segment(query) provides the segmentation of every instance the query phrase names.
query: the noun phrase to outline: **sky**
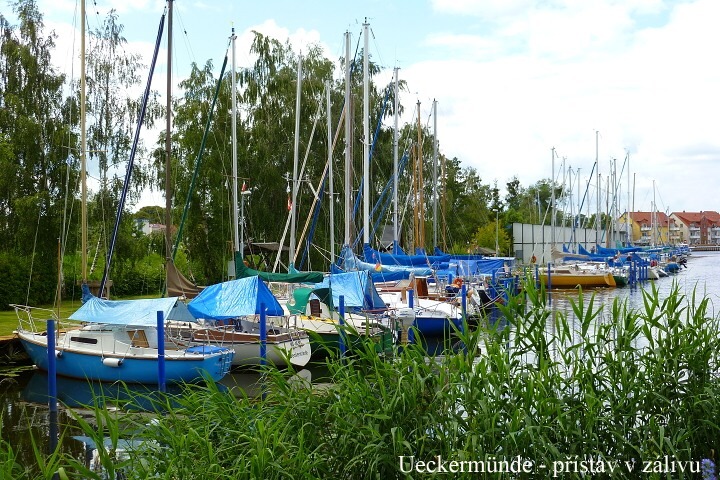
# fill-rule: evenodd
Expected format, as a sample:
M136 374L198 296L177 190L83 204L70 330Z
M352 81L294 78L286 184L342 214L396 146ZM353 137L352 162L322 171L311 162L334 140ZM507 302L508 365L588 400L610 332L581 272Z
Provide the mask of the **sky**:
M210 59L219 73L232 26L238 35L236 61L239 68L250 66L249 43L254 29L285 42L287 38L298 52L310 44L321 44L328 58L335 60L344 55L344 32L352 33L353 52L365 19L370 24L369 53L383 69L377 84L389 84L394 66L409 88L399 95L406 108L406 123L419 100L422 120L432 128L431 109L433 100L437 100L437 136L441 153L477 170L483 184L498 184L503 196L506 183L516 176L524 187L553 176L574 194L570 202L574 211L588 184L592 213L597 201L595 162L597 158L603 192L609 178L616 178L619 211L632 210L685 211L720 210L720 201L713 178L720 178L720 63L718 59L720 4L717 0L367 0L361 1L301 0L175 0L173 74L176 79L188 74L190 61L202 65ZM156 0L97 0L88 2L88 27L96 27L112 7L117 11L130 50L140 52L149 63L165 1ZM76 0L37 0L46 25L60 34L54 62L65 71L71 62L78 4ZM145 203L163 205L161 198L145 197ZM166 70L162 52L157 72Z

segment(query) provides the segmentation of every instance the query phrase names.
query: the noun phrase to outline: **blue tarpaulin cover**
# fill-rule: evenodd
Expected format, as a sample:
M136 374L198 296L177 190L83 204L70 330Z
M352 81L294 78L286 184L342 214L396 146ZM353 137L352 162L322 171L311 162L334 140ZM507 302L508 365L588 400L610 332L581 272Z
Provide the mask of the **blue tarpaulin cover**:
M188 308L195 317L208 319L223 320L252 315L260 314L260 305L265 304L267 315L274 316L283 315L283 309L266 284L256 276L228 281L206 287L201 293L188 304Z
M326 276L322 283L315 284L314 291L322 289L330 289L332 293L332 302L335 307L339 307L339 296L344 296L344 306L351 309L359 309L372 310L385 309L386 305L380 297L370 276L367 271L357 271L359 272L337 273Z
M95 323L140 326L157 326L157 312L162 310L164 318L168 318L169 314L178 300L178 297L150 299L124 300L105 300L94 296L87 299L83 305L68 318L72 320Z

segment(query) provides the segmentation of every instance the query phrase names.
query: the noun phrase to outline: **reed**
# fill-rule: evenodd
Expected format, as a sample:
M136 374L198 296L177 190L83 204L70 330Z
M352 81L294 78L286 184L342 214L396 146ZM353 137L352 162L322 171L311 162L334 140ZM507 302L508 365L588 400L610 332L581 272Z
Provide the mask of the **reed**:
M379 358L372 343L358 343L343 361L332 355L327 361L328 384L310 386L289 381L294 372L265 369L265 397L235 397L213 385L187 387L182 396L156 400L156 413L150 422L147 416L125 418L122 430L118 426L119 419L96 410L102 422L80 426L102 449L106 436L139 439L121 461L107 449L105 471L116 473L119 464L127 478L264 478L335 478L368 479L407 478L399 463L399 456L414 456L415 460L482 461L486 465L516 458L533 465L531 473L493 473L489 478L542 478L553 475L552 468L580 468L582 459L603 462L605 472L592 478L699 478L700 462L720 451L717 415L720 410L720 340L718 319L709 314L707 299L685 299L676 287L667 298L661 299L655 289L644 294L644 308L635 312L617 300L606 310L583 292L572 306L572 319L547 307L545 292L527 283L523 297L512 298L501 309L501 320L456 332L462 347L459 352L431 358L416 344L398 350L392 359ZM65 457L63 467L77 478L93 478L76 463ZM476 473L457 473L446 478L483 478ZM12 450L2 444L2 459L12 460ZM566 471L560 477L579 478Z

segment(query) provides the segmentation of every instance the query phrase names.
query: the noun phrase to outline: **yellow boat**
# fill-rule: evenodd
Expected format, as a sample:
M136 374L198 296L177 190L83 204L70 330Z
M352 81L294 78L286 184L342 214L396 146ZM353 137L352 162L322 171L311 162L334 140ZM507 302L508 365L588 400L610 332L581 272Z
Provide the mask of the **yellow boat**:
M549 276L547 268L539 271L540 281L549 288L576 288L580 286L584 288L603 287L616 287L616 283L612 274L609 270L598 268L584 268L578 265L573 265L569 266L557 266L551 267Z

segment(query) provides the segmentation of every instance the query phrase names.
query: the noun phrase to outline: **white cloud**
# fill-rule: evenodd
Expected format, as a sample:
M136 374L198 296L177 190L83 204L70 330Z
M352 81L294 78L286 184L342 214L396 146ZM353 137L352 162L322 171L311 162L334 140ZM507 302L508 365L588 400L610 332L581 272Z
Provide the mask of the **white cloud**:
M711 209L709 193L700 198L686 193L699 191L697 186L681 192L676 189L682 177L704 174L712 160L720 160L720 142L718 138L720 99L715 92L720 84L720 66L713 61L715 45L720 44L720 34L712 21L720 16L720 3L706 0L676 5L658 27L640 28L635 14L663 14L661 1L613 2L560 2L543 9L528 8L528 2L445 2L437 0L432 5L438 11L494 17L497 24L481 35L427 35L427 44L450 47L446 59L416 63L404 69L401 74L419 97L439 97L439 138L443 152L477 168L486 183L498 178L500 186L516 174L526 186L550 175L550 147L556 147L559 155L588 175L595 158L595 130L600 131L599 154L601 173L606 174L611 157L621 162L627 148L631 153L631 173L638 172L637 188L649 189L654 177L670 203L687 210ZM500 57L485 53L509 40L516 50ZM482 52L474 56L456 48L457 43Z

